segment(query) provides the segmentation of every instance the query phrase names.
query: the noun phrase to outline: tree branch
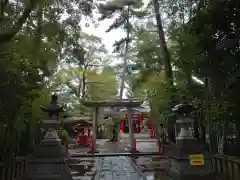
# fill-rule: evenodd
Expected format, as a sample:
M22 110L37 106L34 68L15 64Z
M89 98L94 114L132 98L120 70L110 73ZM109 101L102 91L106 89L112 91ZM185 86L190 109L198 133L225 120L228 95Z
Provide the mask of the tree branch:
M67 82L66 85L70 90L71 88L71 90L79 99L80 95L77 91L75 87L69 82Z
M204 9L205 4L205 0L199 0L199 2L197 6L197 11L200 11L203 7Z
M20 16L15 25L15 26L9 29L8 32L7 32L0 34L0 44L1 44L5 43L9 41L21 30L22 26L26 21L30 15L33 9L36 2L36 0L34 3L34 0L30 0L30 5L25 8L23 12L22 16Z

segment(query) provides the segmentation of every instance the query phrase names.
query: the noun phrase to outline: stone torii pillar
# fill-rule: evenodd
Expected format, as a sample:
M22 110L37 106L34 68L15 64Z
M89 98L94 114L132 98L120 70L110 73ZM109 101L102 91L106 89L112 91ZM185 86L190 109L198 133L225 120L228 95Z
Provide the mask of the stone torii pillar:
M134 137L133 132L134 134L133 129L132 114L133 110L132 112L132 107L127 107L128 115L128 119L129 133L129 137L130 151L133 152L134 150L133 151L134 143Z
M96 107L94 107L93 117L92 130L92 135L93 141L92 145L94 146L94 151L96 151L96 147L97 131L98 128L97 127L100 119L99 108L97 105Z

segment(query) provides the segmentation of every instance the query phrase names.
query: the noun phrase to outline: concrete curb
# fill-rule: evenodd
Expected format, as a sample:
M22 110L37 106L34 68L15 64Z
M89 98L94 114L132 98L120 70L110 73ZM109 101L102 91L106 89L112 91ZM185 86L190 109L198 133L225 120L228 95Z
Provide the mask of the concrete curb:
M103 157L99 157L97 162L96 165L97 168L96 171L94 178L94 180L99 180L100 178L99 179L101 169L102 167L102 163Z

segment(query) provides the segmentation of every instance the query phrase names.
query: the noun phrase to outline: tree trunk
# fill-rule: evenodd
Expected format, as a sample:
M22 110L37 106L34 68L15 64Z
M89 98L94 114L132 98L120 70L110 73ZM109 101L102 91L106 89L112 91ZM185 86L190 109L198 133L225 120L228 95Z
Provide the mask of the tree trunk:
M160 12L160 8L159 1L157 0L153 0L154 10L155 8L156 20L157 24L158 32L159 39L160 49L163 54L164 60L165 61L164 63L166 74L166 79L169 81L170 85L173 85L173 76L171 62L170 54L167 47L166 43L165 36L162 23Z
M127 58L129 47L129 46L130 30L128 26L129 24L129 11L130 9L128 5L127 25L127 38L125 46L124 59L123 68L121 80L120 89L119 95L120 99L122 99L124 87L125 79L125 75L127 67Z
M194 125L194 136L199 142L200 140L199 126L198 124L195 120Z
M237 119L235 123L236 127L236 147L233 149L235 149L234 152L235 157L236 156L240 156L240 123L239 119L240 117L239 112L235 112Z
M7 5L9 2L9 0L2 0L0 3L0 22L3 20L5 9Z
M82 75L83 76L82 79L82 86L81 99L84 99L86 95L86 75L84 71ZM80 92L79 91L79 93L80 93Z
M205 97L203 98L205 98L204 105L204 113L205 125L209 126L206 128L208 129L209 141L210 145L209 143L210 150L211 152L214 151L214 147L213 146L215 145L211 144L215 142L212 131L214 130L211 118L211 113L209 108L210 102L210 88L209 90L210 83L208 77L205 77L204 81L206 82L204 82L205 88L204 86L205 91L204 93Z

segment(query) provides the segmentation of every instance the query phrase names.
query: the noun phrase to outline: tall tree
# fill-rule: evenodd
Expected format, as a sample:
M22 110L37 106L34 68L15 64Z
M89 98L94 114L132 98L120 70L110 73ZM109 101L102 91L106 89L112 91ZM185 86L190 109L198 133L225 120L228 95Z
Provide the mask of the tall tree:
M165 38L165 34L163 29L163 25L161 17L160 10L159 0L153 0L153 7L154 5L155 14L157 25L157 30L159 38L159 43L161 51L163 55L164 60L164 64L166 75L166 80L170 82L168 83L171 85L173 85L173 77L171 61L171 57L169 52L167 46Z
M76 32L76 35L72 36L74 38L70 38L65 45L61 56L62 60L61 63L67 68L61 68L56 74L53 78L55 82L53 86L57 87L58 91L61 91L64 95L67 90L72 95L72 99L68 99L73 102L71 104L78 105L73 109L80 108L80 112L86 109L85 107L81 105L82 101L89 100L99 100L108 99L113 97L116 98L116 74L113 69L105 65L108 63L107 53L108 53L104 46L101 42L101 39L95 36L82 32Z
M57 68L59 60L59 55L62 49L63 42L65 41L68 33L67 29L74 26L71 20L79 21L76 16L69 18L68 21L62 21L61 17L64 12L72 15L75 11L69 11L74 5L80 5L80 2L76 1L72 4L60 1L56 3L53 1L42 0L34 1L30 0L18 1L13 1L3 0L0 4L0 62L2 69L0 76L1 83L0 114L1 116L0 127L3 133L1 137L1 154L5 155L0 157L6 160L12 157L13 154L17 155L18 151L19 139L27 139L24 134L31 136L35 136L33 130L39 131L36 127L37 123L40 118L40 113L32 106L40 106L40 103L45 102L45 98L50 95L50 90L42 90L49 87L49 77ZM83 15L87 10L88 16L91 12L91 6L88 6L88 10L84 8L79 9ZM24 146L26 153L29 149ZM37 100L43 98L41 102Z
M135 17L140 18L145 14L139 10L143 4L141 0L140 1L130 0L121 1L117 0L114 0L109 2L104 5L101 4L99 7L100 12L102 13L102 18L101 16L100 20L104 20L106 18L113 18L114 15L118 14L118 16L113 23L106 31L106 32L110 32L111 30L119 28L123 28L124 29L126 33L126 37L123 38L118 41L117 40L114 44L115 48L114 52L120 52L122 57L123 57L123 67L120 79L120 87L119 98L122 99L123 95L123 91L125 87L125 82L127 70L127 65L129 56L129 46L133 38L131 32L132 34L133 25L130 21Z

